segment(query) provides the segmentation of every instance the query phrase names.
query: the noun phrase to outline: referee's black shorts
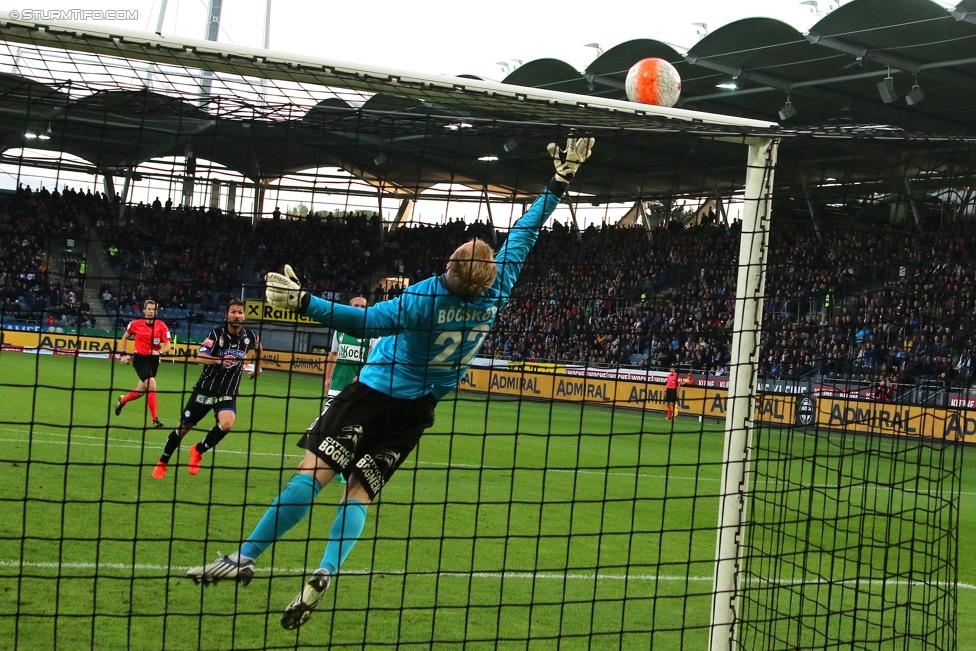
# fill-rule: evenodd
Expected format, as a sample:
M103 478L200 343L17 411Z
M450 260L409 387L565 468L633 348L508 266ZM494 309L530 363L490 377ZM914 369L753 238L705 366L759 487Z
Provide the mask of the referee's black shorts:
M665 398L665 402L669 403L673 402L677 402L678 398L678 393L676 388L666 388Z
M151 378L155 377L157 373L160 361L159 355L139 355L137 354L132 357L132 365L141 381L147 381Z
M415 447L424 431L434 424L436 400L431 394L415 399L404 399L392 397L357 381L349 385L338 394L326 410L311 426L299 442L299 446L309 450L336 472L358 478L373 500Z

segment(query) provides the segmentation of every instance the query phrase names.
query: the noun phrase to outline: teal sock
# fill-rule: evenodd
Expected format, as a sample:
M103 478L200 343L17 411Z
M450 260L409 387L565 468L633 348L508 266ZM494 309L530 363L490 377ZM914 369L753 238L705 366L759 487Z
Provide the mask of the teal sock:
M254 560L308 514L314 499L320 490L320 486L312 475L304 474L295 474L271 505L241 548L239 554Z
M366 505L357 500L347 500L339 504L336 519L330 531L330 539L327 545L320 567L326 569L331 575L335 575L341 565L346 559L361 535L366 521L367 509Z

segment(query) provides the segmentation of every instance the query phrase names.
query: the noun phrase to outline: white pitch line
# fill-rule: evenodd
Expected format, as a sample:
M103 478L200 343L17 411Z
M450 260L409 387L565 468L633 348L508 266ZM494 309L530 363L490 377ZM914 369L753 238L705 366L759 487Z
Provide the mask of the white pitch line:
M90 447L129 449L144 449L145 445L139 440L75 434L65 435L65 433L34 430L33 435L60 437L52 441L38 439L33 437L29 439L0 439L2 442L62 445L74 445ZM606 472L600 470L584 469L528 468L518 468L442 462L418 461L416 465L495 471L507 470L586 474L608 476L635 477L634 473ZM303 455L254 452L220 447L218 452L239 455L299 458ZM695 481L719 481L719 478L694 477L639 473L637 477ZM5 427L0 427L2 431L24 434L31 434L30 430ZM75 442L76 438L104 441L100 444ZM406 463L402 468L407 469L414 467ZM129 443L137 445L123 445Z
M617 581L684 582L713 582L713 576L598 574L559 572L537 572L515 571L491 572L376 570L344 570L342 574L361 576L399 576L495 579ZM752 583L783 585L846 585L851 584L868 585L956 587L967 590L976 590L976 585L965 583L910 581L902 579L843 579L833 580L820 578L800 579L759 579L746 577ZM56 562L0 561L0 567L36 568L41 569L106 569L139 571L186 572L191 566L153 564ZM306 568L256 567L255 572L287 576L303 576L318 568ZM67 577L72 578L89 578L85 577Z
M64 445L74 445L90 447L125 449L144 449L145 445L140 440L115 438L77 434L66 435L60 432L34 430L33 434L60 437L56 440L50 441L35 438L27 439L0 439L0 442ZM418 461L413 464L404 464L402 470L414 469L418 466L424 466L492 471L531 471L551 473L572 473L578 475L612 476L633 478L636 474L586 469L536 468L518 468L447 462ZM767 480L762 483L795 485L800 488L895 490L918 494L947 494L944 490L921 490L905 487L873 486L858 485L838 486L831 484L802 484L781 480ZM302 458L299 454L255 452L246 450L238 450L221 447L219 453L247 456L284 458ZM637 472L636 478L644 478L702 482L719 482L720 478L680 476L644 473ZM24 434L31 434L30 430L5 427L0 427L0 430ZM76 438L104 441L100 444L75 442ZM959 491L959 495L974 496L976 492ZM130 443L137 445L124 445Z

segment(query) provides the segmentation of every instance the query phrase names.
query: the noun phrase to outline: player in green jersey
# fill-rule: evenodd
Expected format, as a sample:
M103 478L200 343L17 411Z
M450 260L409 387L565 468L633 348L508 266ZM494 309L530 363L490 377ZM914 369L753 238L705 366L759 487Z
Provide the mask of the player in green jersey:
M326 362L324 388L327 393L327 397L320 416L309 428L310 431L326 413L339 393L358 378L360 372L367 360L370 348L379 339L361 339L335 330L332 341L331 349ZM367 305L366 299L358 296L350 301L351 306L362 309L366 309ZM339 479L344 485L346 481L345 476L339 475ZM298 443L299 447L304 447L304 437Z
M368 339L360 339L336 330L333 337L331 349L326 362L325 379L324 387L328 395L323 412L327 410L333 399L347 386L357 379L362 368L366 362L372 341ZM367 308L367 300L361 296L350 300L351 306L363 309Z

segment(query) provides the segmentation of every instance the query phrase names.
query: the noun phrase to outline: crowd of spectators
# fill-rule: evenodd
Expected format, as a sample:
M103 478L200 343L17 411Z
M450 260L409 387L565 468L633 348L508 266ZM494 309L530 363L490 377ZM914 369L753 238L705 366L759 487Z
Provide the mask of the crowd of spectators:
M37 191L23 185L15 192L0 198L0 290L2 294L2 318L15 319L28 315L49 325L93 324L90 308L83 300L80 286L84 259L66 250L71 239L84 237L82 215L93 204L100 200L91 193L82 193L66 188L61 192L44 189ZM53 273L52 265L59 266L58 273Z
M366 293L370 291L367 282L370 271L376 266L371 259L380 246L380 226L376 218L363 212L353 212L340 217L331 212L311 219L290 220L273 218L261 220L253 233L256 251L254 268L259 271L279 269L285 264L291 264L311 289L317 293Z
M83 223L94 224L109 252L113 272L121 280L100 282L101 302L108 312L140 312L145 299L154 298L164 307L184 309L188 322L207 311L218 310L228 295L239 295L241 285L259 287L263 272L289 262L315 293L335 297L363 293L373 300L389 299L403 289L399 281L376 285L382 275L416 281L442 271L446 254L473 236L500 246L506 235L483 222L410 225L384 232L375 215L364 213L327 214L304 218L276 214L253 227L249 218L213 209L174 207L171 201L134 205L120 212L118 202L98 193L23 191L0 202L0 271L3 275L3 312L47 310L48 316L87 314L78 282L84 260L64 256L62 282L49 282L49 237L83 236ZM976 379L976 235L969 231L920 232L877 224L822 224L818 233L808 222L775 224L770 237L762 334L761 371L767 378L800 379L824 373L858 377L888 386L918 379L968 383ZM580 232L556 221L542 232L513 293L509 308L501 313L481 353L503 359L649 367L678 366L718 375L728 374L739 240L738 225L705 218L699 226L656 229L651 236L642 228L592 227Z
M157 199L150 204L140 203L123 211L117 209L100 216L95 225L108 250L112 274L120 280L100 286L101 301L108 311L139 312L144 301L152 297L162 307L178 307L188 311L194 304L215 307L228 295L238 295L245 276L247 246L251 241L250 224L245 220L213 209L174 207L169 199L164 204Z
M766 281L766 297L762 331L761 371L766 377L799 380L817 373L857 378L881 386L880 395L890 395L892 385L925 380L968 385L976 379L976 240L974 233L920 233L868 226L858 229L823 226L818 236L809 224L781 224L771 235ZM738 228L716 225L657 231L651 243L642 229L589 229L580 238L562 226L544 232L513 295L511 307L501 314L485 349L494 356L513 359L659 367L677 366L718 375L728 374L737 266Z

